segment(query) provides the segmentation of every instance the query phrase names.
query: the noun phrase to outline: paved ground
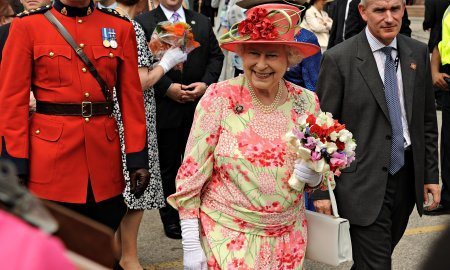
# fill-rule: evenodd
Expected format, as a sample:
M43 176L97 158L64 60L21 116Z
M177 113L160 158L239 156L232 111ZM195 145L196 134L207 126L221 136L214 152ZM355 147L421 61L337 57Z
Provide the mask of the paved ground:
M395 250L393 257L393 269L404 270L420 269L421 262L426 258L428 251L434 240L439 237L445 223L450 220L446 217L430 217L424 216L421 219L415 211L410 219L407 231L405 235ZM148 211L145 215L140 231L139 242L139 247L141 262L148 269L182 269L182 256L181 241L168 239L164 235L161 222L157 211ZM413 31L413 38L420 40L426 43L428 39L428 33L423 32L421 28L422 18L411 18L412 23L411 27ZM351 264L343 265L339 267L330 267L309 261L307 260L305 268L314 270L325 269L349 269ZM438 118L440 122L440 113L438 113Z

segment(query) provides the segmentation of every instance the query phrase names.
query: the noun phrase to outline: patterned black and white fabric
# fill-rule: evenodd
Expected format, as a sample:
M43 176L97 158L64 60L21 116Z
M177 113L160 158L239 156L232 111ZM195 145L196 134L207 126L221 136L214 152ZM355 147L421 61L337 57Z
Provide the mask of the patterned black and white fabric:
M149 159L150 183L143 196L137 199L130 193L130 181L129 174L126 167L124 136L124 130L119 105L117 101L117 96L116 89L114 89L114 115L117 120L121 144L123 169L126 185L123 195L126 203L130 209L157 209L163 207L165 204L163 193L161 175L160 171L158 153L156 131L156 107L153 88L149 88L144 91L144 100L147 125L148 151ZM138 49L138 63L139 67L151 67L154 62L153 57L148 47L143 29L137 22L132 21L136 34Z

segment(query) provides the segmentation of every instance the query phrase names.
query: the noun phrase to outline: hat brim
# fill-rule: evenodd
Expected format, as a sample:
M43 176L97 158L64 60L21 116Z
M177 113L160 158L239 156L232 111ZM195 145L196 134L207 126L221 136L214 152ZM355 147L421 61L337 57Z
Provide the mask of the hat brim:
M237 2L236 1L236 5L242 8L247 9L251 8L258 5L266 4L270 3L271 4L277 3L290 4L299 5L303 5L309 0L242 0Z
M221 48L232 52L236 52L238 45L243 44L253 44L282 45L286 45L294 49L304 57L302 58L306 58L315 54L320 51L320 47L316 45L308 43L292 41L278 41L256 40L247 40L245 41L235 41L222 44Z

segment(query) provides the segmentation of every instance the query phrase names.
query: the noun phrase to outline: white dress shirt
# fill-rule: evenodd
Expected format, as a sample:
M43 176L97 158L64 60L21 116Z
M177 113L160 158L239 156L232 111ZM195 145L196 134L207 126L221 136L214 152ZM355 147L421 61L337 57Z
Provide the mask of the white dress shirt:
M161 8L163 11L167 19L171 22L173 22L173 18L172 17L173 13L177 12L179 16L179 21L182 22L186 22L186 18L184 10L182 6L177 10L175 11L170 10L164 7L164 5L160 4Z
M391 53L392 58L396 59L397 63L397 75L398 95L400 103L401 111L401 118L403 130L403 134L405 142L404 144L405 148L411 145L411 141L408 126L405 108L404 97L403 85L401 69L400 60L397 60L398 55L397 46L397 40L396 38L387 46L394 48ZM386 46L376 38L372 34L366 26L365 31L367 38L375 59L380 76L384 85L384 76L386 56L380 49Z

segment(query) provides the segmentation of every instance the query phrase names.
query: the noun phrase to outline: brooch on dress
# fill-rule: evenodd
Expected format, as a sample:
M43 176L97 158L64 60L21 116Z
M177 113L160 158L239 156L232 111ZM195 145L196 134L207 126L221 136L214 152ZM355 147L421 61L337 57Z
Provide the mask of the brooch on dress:
M238 103L237 103L234 109L235 113L239 114L243 112L244 108L243 105L242 105Z
M305 113L306 109L306 102L304 98L305 97L299 97L294 100L294 111L298 112L297 113L301 114Z

